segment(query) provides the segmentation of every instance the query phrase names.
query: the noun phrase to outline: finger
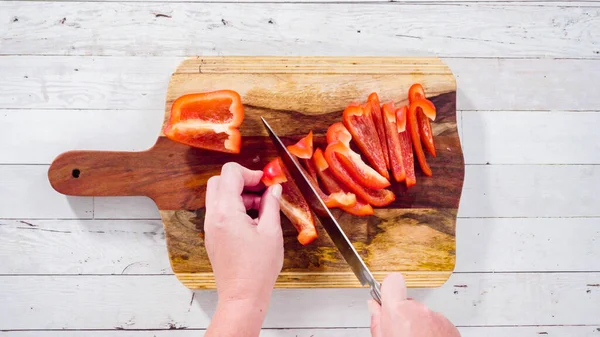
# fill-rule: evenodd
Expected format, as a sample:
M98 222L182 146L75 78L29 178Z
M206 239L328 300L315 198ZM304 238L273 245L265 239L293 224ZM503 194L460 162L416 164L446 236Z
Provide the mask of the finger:
M257 185L251 186L246 185L244 188L244 191L255 192L261 192L265 190L266 188L263 182L261 180Z
M242 194L242 198L244 205L246 209L247 210L251 209L258 210L260 209L261 200L261 196L260 195L252 194Z
M263 193L259 213L259 230L274 233L281 233L280 212L280 201L282 190L281 184L276 184L271 186Z
M371 315L371 320L370 329L372 337L382 337L381 322L381 306L371 298L368 302L368 308Z
M219 186L219 176L212 176L207 182L205 197L205 206L207 210L207 211L214 208L216 200L216 196L218 196L219 190L218 192Z
M407 300L407 291L405 281L401 273L389 273L384 280L382 286L382 305L386 307L394 307L399 303Z
M245 187L254 187L260 184L260 181L262 177L262 171L256 171L250 170L234 162L229 162L222 166L220 182L220 194L226 198L230 198L239 197L242 193Z

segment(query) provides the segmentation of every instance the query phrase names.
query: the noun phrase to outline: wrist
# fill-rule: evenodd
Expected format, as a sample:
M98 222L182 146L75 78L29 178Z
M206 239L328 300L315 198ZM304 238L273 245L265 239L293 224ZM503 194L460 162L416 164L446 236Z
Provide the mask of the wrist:
M258 336L262 327L262 324L266 315L269 303L269 299L258 299L254 298L242 299L230 299L220 298L217 305L216 311L213 317L206 336L212 337L213 336L226 337L233 336L237 337Z

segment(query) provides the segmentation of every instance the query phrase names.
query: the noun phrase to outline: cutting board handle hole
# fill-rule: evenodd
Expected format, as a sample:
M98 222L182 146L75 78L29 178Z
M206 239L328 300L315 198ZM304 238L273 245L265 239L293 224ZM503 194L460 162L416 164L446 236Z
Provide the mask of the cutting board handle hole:
M72 177L75 178L79 178L79 177L81 173L79 169L73 169L72 173Z

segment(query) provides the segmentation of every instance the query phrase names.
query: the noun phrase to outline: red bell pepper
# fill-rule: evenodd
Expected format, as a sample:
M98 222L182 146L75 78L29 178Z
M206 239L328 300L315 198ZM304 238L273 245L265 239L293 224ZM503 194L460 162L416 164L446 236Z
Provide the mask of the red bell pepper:
M435 108L431 102L425 99L419 99L411 103L407 117L407 128L410 133L416 155L419 163L424 174L428 176L432 176L432 171L426 161L425 155L423 150L419 133L419 128L417 116L418 109L421 109L426 116L433 115L435 119Z
M356 198L355 194L348 192L342 191L330 192L330 194L326 194L320 187L318 181L318 175L316 165L312 159L303 159L304 165L306 169L307 176L309 181L323 201L328 208L337 208L352 207L356 202Z
M319 179L327 192L331 194L340 193L344 193L353 195L356 201L354 205L341 207L341 209L348 213L359 216L373 215L374 211L371 205L359 199L357 199L355 194L351 192L341 183L337 179L331 172L321 149L317 148L314 153L312 161L317 172Z
M379 138L385 161L387 169L390 169L390 161L386 136L384 122L384 118L382 113L380 101L377 93L373 92L368 96L368 101L371 106L371 113L374 124Z
M378 134L371 115L371 104L366 104L362 106L350 105L344 110L343 117L343 121L353 138L358 147L373 167L379 174L387 179L390 178L387 168Z
M311 130L308 135L300 140L296 144L288 146L287 148L289 152L299 158L304 159L311 159L313 152L313 134Z
M344 154L348 150L346 146L340 142L336 142L328 145L325 152L325 158L333 175L345 185L348 189L356 194L358 198L362 199L374 206L381 207L388 205L396 199L394 193L386 189L373 189L363 186L347 169L348 165L342 164L342 160L347 159Z
M244 118L244 111L240 96L237 92L229 90L222 90L211 92L190 94L184 95L176 99L171 108L170 118L163 131L167 138L194 147L216 151L231 153L239 153L241 148L241 134L238 128L242 123Z
M409 104L419 99L423 99L426 98L425 94L424 89L421 84L417 83L415 83L409 88L409 92L408 96L409 100Z
M279 157L277 157L266 165L263 171L262 181L267 187L280 182L282 189L282 194L280 204L281 210L290 221L299 233L297 239L302 245L306 245L313 241L318 237L316 229L313 215L307 202L296 185Z
M419 107L417 114L417 122L419 127L419 131L421 139L426 150L434 157L436 157L436 151L433 137L433 133L429 118L425 115L423 111Z
M389 147L389 154L392 171L394 177L397 182L405 181L406 175L403 163L403 157L402 150L399 138L398 129L396 122L396 115L393 102L390 102L383 105L383 109L385 130Z
M331 125L327 132L327 139L329 144L339 143L340 145L335 149L341 156L341 162L345 165L348 172L361 184L366 187L376 189L381 189L389 186L390 182L362 160L361 156L350 148L350 140L354 139L343 124L338 122Z
M406 119L408 109L407 106L403 106L403 107L396 109L396 120L398 124L398 128L400 131L400 125L404 120L402 129L399 133L400 144L402 151L402 160L404 168L406 173L406 177L405 182L407 187L411 187L416 185L416 177L414 167L414 161L411 137L409 133L406 129Z

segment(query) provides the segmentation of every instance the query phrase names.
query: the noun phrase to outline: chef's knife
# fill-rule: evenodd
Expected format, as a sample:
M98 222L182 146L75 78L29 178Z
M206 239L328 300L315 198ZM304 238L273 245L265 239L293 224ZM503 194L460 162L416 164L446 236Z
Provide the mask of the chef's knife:
M286 147L272 129L265 119L260 117L281 159L291 175L302 194L328 234L347 262L363 286L368 284L371 289L371 295L377 302L381 304L381 299L380 286L345 234L337 221L326 206L309 181L296 159L290 154Z

